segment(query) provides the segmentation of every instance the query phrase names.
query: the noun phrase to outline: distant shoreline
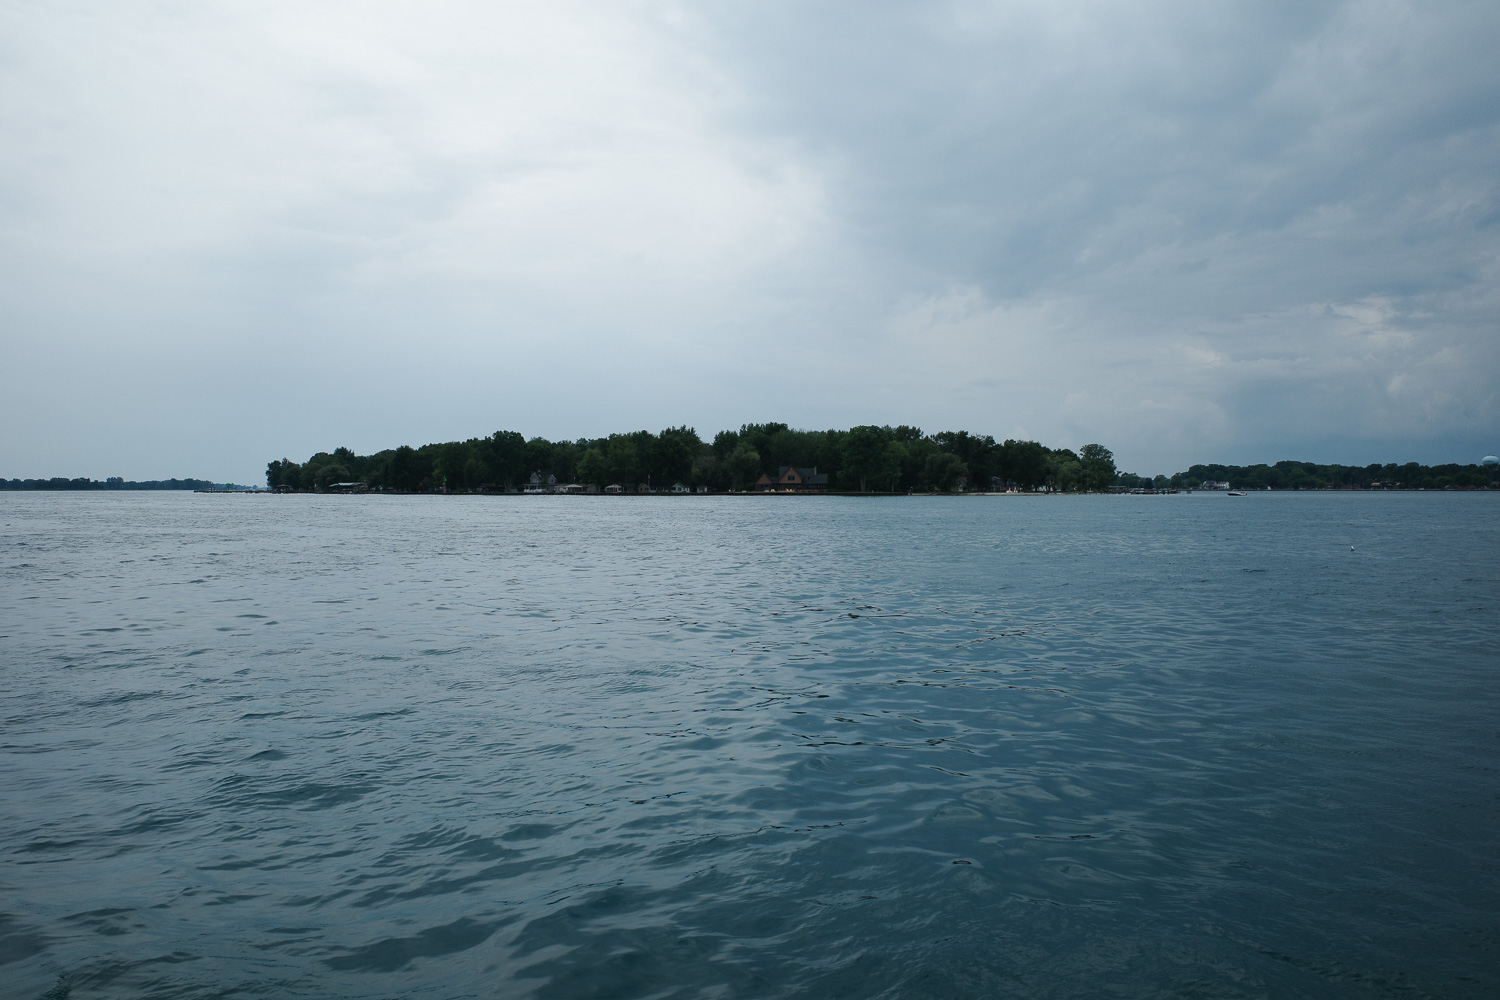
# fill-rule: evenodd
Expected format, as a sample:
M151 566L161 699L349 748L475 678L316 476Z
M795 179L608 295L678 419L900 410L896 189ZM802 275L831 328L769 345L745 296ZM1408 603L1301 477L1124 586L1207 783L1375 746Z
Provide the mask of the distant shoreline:
M557 497L664 498L721 498L794 497L855 498L940 497L959 499L987 497L1039 497L1211 495L1310 494L1459 493L1500 493L1494 487L1450 487L1439 489L1413 488L1373 488L1263 489L1240 492L1221 490L1184 489L1154 490L1056 491L878 492L816 491L730 491L710 493L675 494L668 492L607 494L603 493L486 493L469 491L444 493L440 491L412 492L370 490L364 491L278 491L266 489L218 490L195 490L194 493L223 495L244 494L291 497L295 496L312 497L354 496L359 497L473 497L496 498Z
M1196 464L1174 474L1139 475L1117 467L1112 450L1096 442L1076 450L964 431L925 433L918 427L861 425L843 430L798 430L784 423L763 423L717 432L709 439L686 426L556 441L502 430L485 437L390 448L362 455L344 446L316 453L300 463L284 457L267 462L265 485L297 491L385 490L406 493L447 492L636 492L649 483L662 492L796 491L832 494L977 492L1100 492L1174 489L1257 490L1500 488L1500 457L1486 456L1477 463L1426 465L1414 462L1352 466L1283 460L1271 465Z
M250 492L255 488L240 485L192 478L143 481L127 481L120 477L111 477L101 481L83 477L76 478L53 477L46 479L0 479L0 492L128 492L151 491L203 491L213 489Z

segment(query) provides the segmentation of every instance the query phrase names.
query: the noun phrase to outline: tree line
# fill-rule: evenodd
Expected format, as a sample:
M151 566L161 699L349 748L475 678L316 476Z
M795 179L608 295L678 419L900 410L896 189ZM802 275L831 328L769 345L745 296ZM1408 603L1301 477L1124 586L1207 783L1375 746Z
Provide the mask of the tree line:
M234 484L219 484L197 479L176 479L145 481L127 481L120 477L110 477L103 481L81 478L52 477L47 479L0 479L0 490L64 490L87 491L174 490L188 490L209 489L222 487L237 488Z
M1405 489L1490 488L1496 477L1496 469L1476 464L1444 464L1429 466L1414 462L1381 464L1377 463L1364 466L1326 465L1293 461L1280 461L1273 465L1259 464L1248 466L1213 464L1197 464L1169 479L1171 486L1194 487L1204 481L1228 482L1232 489L1258 490L1269 489L1359 489L1380 488Z
M719 491L751 489L762 473L775 479L783 466L814 467L830 476L830 491L889 492L1050 488L1063 491L1106 490L1118 480L1111 451L1100 444L1086 445L1078 451L1048 448L1035 441L1004 440L960 430L926 434L916 427L863 425L844 430L800 430L783 423L761 423L719 432L708 442L687 426L572 440L553 441L502 430L483 438L393 448L362 456L345 447L318 453L301 463L284 458L267 464L267 486L298 490L322 490L339 483L360 482L373 489L397 492L512 490L523 487L532 476L586 484L645 484L664 491L676 483Z

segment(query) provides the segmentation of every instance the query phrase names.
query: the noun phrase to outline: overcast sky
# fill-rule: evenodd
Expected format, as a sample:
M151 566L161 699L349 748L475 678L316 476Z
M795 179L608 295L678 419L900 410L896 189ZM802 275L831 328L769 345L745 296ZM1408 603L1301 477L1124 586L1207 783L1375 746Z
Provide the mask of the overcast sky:
M1477 461L1500 441L1500 3L973 3L273 2L0 0L0 476L194 476L259 483L267 460L346 445L360 452L514 430L558 439L688 423L703 433L769 419L811 429L894 422L1036 439L1057 447L1101 441L1134 473L1173 473L1197 461Z

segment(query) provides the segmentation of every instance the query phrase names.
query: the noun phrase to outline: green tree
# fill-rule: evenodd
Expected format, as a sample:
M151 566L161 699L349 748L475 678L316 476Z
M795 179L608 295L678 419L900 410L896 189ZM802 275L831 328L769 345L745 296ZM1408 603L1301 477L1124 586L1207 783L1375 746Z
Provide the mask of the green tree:
M478 449L488 468L487 475L507 489L513 489L516 484L525 480L530 471L526 469L526 441L522 435L513 431L498 430L479 444Z
M896 492L901 490L903 482L907 478L906 473L907 468L911 463L915 442L905 442L898 437L888 442L886 446L877 484L885 492Z
M957 457L967 469L972 482L979 484L983 488L987 488L990 479L998 475L1002 449L990 435L972 435L966 431L945 431L935 435L933 439L942 450Z
M1012 484L1021 489L1034 489L1047 481L1049 467L1046 449L1039 442L1008 439L998 449L996 475L1008 484Z
M465 471L469 456L467 448L461 442L450 442L439 446L433 464L433 478L437 484L445 486L452 491L463 491L467 486Z
M333 484L350 481L351 473L341 462L333 461L324 464L317 469L315 480L315 486L319 489L326 489Z
M1069 449L1048 449L1046 457L1046 471L1045 482L1055 490L1068 491L1079 489L1082 479L1082 469L1079 456Z
M892 435L886 428L870 425L862 425L850 429L843 438L841 453L842 463L841 476L857 481L861 492L868 492L868 481L886 471L887 445L892 439Z
M897 428L897 435L887 453L887 462L894 461L898 464L894 476L895 490L912 490L921 488L924 484L924 471L927 460L940 450L932 439L922 436L902 438L900 432L903 428Z
M967 475L967 467L954 453L939 451L930 455L924 464L923 475L927 485L938 491L945 492L950 491L960 477Z
M723 463L731 489L743 490L754 484L761 473L761 457L757 451L747 443L741 442Z
M579 482L604 486L607 475L607 464L604 454L597 448L586 449L577 461L576 474Z
M537 436L528 440L523 450L523 474L520 480L525 483L533 472L538 472L544 480L548 474L552 472L553 442L543 437Z
M760 456L760 466L757 472L757 477L762 472L773 475L777 470L778 464L788 463L790 457L779 450L787 447L789 441L783 434L790 429L788 424L774 422L761 424L743 424L738 434L738 440L752 449Z
M1079 461L1082 468L1082 479L1081 488L1089 490L1105 490L1117 480L1117 471L1110 450L1099 444L1085 444L1079 453Z
M609 481L623 484L640 482L644 480L639 444L635 434L611 434L607 441L605 453L606 459L606 477ZM640 432L649 437L649 432Z
M333 461L332 456L325 452L318 452L311 457L302 465L298 485L303 489L312 490L321 488L327 481L326 477L322 474L325 467Z
M651 473L655 484L659 487L670 487L672 483L678 481L687 482L693 477L694 460L703 445L693 428L683 426L663 430L656 437Z
M392 452L384 478L389 486L401 492L414 492L420 489L422 484L430 475L430 466L425 463L422 456L414 449L407 445L401 445Z
M725 460L733 453L740 443L740 437L738 431L719 431L713 439L712 448L717 459L721 462Z
M716 486L720 478L720 463L711 447L704 444L693 460L690 475L690 483L694 486Z

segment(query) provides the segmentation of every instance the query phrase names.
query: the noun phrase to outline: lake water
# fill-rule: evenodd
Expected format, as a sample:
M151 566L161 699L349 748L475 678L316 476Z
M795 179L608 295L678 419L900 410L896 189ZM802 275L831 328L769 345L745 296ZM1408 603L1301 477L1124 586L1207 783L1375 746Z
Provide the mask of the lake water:
M5 494L0 507L0 997L658 997L1493 997L1500 962L1500 494L1205 494L1151 497L717 498L383 497Z

